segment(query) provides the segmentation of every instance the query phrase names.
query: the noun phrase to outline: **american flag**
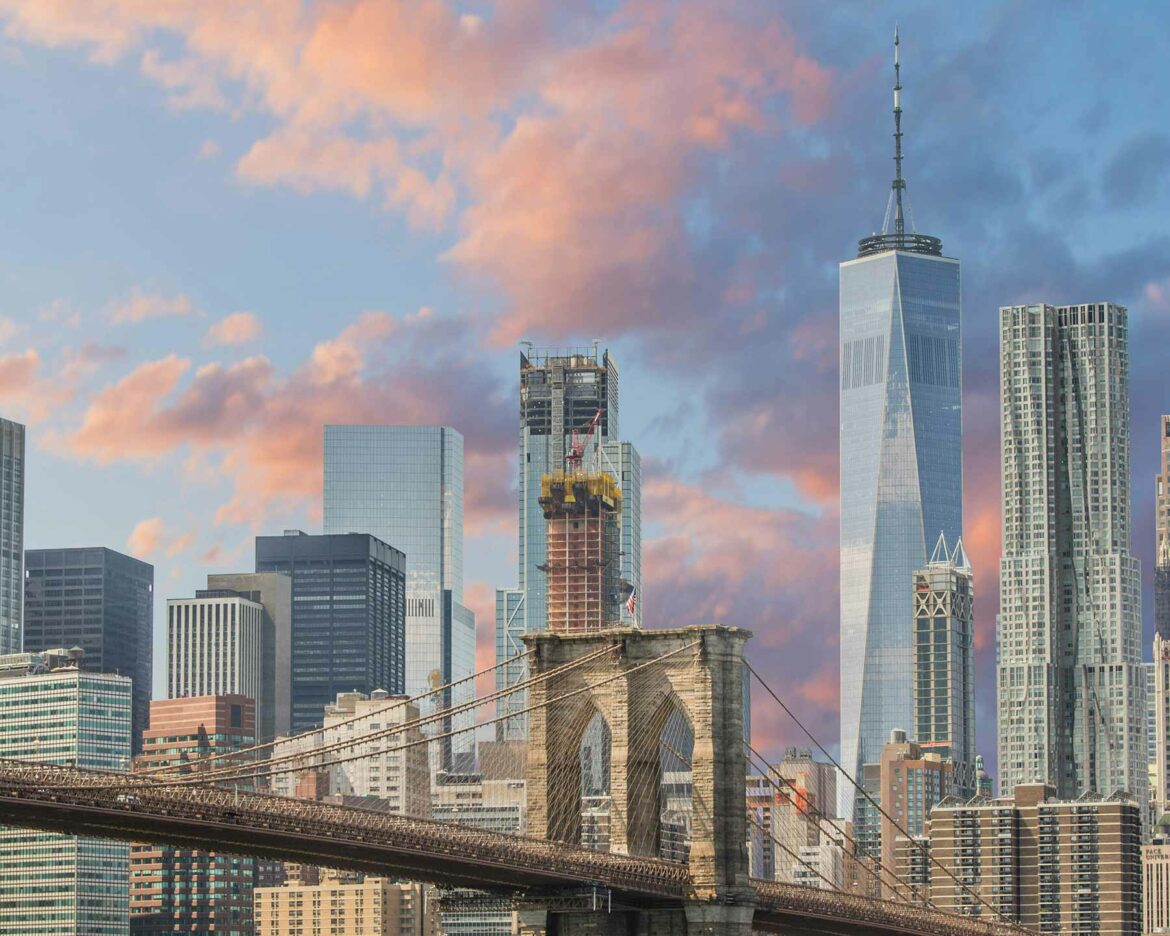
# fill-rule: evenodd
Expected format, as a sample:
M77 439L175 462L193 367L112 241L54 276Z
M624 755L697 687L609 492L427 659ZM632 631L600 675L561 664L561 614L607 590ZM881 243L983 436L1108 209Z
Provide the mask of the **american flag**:
M625 604L626 609L629 615L634 616L636 605L636 589L632 589L630 594Z

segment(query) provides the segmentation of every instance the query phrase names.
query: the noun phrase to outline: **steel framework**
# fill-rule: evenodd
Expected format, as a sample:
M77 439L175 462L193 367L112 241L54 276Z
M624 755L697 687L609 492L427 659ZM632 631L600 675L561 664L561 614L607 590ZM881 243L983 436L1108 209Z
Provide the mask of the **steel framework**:
M194 847L402 876L453 887L464 887L535 898L597 888L628 905L675 906L693 897L689 869L685 864L598 852L552 842L469 829L463 826L213 786L144 786L127 776L0 759L0 823L82 835ZM902 933L917 936L1020 936L1021 929L901 904L794 885L755 881L759 901L753 928L763 933L800 930L833 933Z

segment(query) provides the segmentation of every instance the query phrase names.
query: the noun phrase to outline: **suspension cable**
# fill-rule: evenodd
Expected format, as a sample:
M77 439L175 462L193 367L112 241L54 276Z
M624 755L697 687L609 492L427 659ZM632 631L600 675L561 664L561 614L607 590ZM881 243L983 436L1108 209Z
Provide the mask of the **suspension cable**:
M760 763L756 765L761 771L761 777L771 785L781 795L788 796L773 777L772 773L795 794L799 791L793 781L777 773L760 753L753 748L749 743L745 742L745 747ZM937 909L931 900L916 887L882 862L879 857L877 862L879 883L881 883L881 872L883 871L912 896L922 900L927 906ZM824 822L853 847L855 856L860 854L857 841L831 818L812 805L804 807L818 822L818 826L824 831L820 823ZM748 764L751 766L751 756ZM831 834L825 831L826 836Z
M947 867L931 854L931 850L910 835L840 764L763 679L745 658L744 665L802 732L818 749L850 784L867 800L906 838L922 853L929 863L939 868L965 893L984 906L1009 926L1022 932L1030 932L1017 924L1005 918L1001 912L978 893L965 884Z
M263 760L256 760L249 765L221 767L210 771L199 771L199 782L214 782L220 779L234 779L240 771L245 771L245 776L277 775L269 769L283 763L319 758L332 752L369 744L385 737L393 737L439 721L446 721L455 716L482 706L499 698L525 689L535 683L591 661L619 648L615 646L605 647L586 656L487 696L424 716L392 725L364 735L337 741L319 748L313 748ZM478 724L441 734L427 735L414 742L419 745L477 728ZM291 743L303 737L311 737L319 732L311 732L286 739ZM369 719L382 712L371 712L346 721L353 722L356 718ZM390 751L362 753L362 758ZM295 769L307 769L316 765L305 765Z
M599 681L576 688L556 697L512 712L499 715L485 722L411 740L374 752L364 751L313 765L280 766L276 769L270 769L273 764L293 759L300 760L330 752L325 749L292 755L272 761L258 761L235 770L227 769L221 773L209 775L181 775L175 778L149 779L148 783L154 787L167 787L193 785L205 785L210 782L276 776L308 769L321 769L377 755L387 755L437 741L521 716L593 690L699 646L702 642L698 640L625 670L621 670ZM619 645L613 645L533 678L528 682L537 682L582 664L604 653L619 649ZM329 750L351 748L390 734L402 734L405 726L399 725L362 738L351 739L333 746Z
M234 758L275 747L278 743L285 743L292 738L303 739L337 729L369 717L369 713L357 715L327 727L321 726L295 735L276 738L247 747L218 753L199 758L198 763L203 765L227 758ZM429 697L469 682L532 654L532 649L523 652L463 678L409 698L400 699L380 710L378 714L396 710L410 704L417 703ZM134 772L140 775L148 775L178 770L191 764L191 762L161 765L139 769Z

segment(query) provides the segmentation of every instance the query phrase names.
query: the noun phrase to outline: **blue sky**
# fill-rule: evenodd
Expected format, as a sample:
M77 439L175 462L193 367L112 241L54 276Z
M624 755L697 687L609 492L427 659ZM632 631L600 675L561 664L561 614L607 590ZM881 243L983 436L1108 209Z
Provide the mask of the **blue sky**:
M0 106L7 122L0 162L7 221L0 230L0 411L31 425L26 539L30 547L95 544L135 550L155 564L159 603L190 594L207 572L249 568L251 536L292 526L319 529L319 424L324 421L449 422L469 439L467 585L487 641L491 587L515 581L513 476L517 338L553 345L602 339L622 365L623 430L647 459L647 619L656 624L719 620L751 627L776 682L829 740L836 736L836 264L881 222L890 171L890 43L895 20L902 27L907 172L915 221L964 262L967 526L979 584L980 749L993 756L993 645L998 527L996 308L1011 302L1117 300L1132 310L1134 551L1150 567L1157 416L1169 406L1164 347L1170 335L1170 138L1164 122L1169 14L1159 3L616 2L556 4L265 0L241 15L216 0L159 5L0 0ZM209 344L208 331L232 313L250 313L254 335L236 344ZM792 737L779 723L760 730L775 744Z

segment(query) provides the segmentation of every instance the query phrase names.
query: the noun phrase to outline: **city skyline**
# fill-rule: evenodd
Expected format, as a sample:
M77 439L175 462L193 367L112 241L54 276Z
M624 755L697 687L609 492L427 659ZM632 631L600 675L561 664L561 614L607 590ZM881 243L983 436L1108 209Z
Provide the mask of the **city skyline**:
M834 617L836 498L832 389L836 382L830 265L870 221L887 177L887 10L849 22L840 43L799 4L788 23L764 17L783 42L766 43L782 69L804 70L800 90L783 74L754 105L762 113L791 99L799 112L762 131L733 122L703 127L705 101L696 101L694 136L666 140L709 161L731 160L754 190L768 178L763 206L809 234L813 210L833 206L809 245L816 262L790 257L779 280L755 278L753 257L733 244L756 237L768 261L789 257L789 243L735 185L720 185L712 171L663 179L687 249L672 254L670 238L652 260L692 259L712 264L709 288L680 303L687 289L651 263L644 294L604 250L604 263L573 295L587 296L537 324L547 282L509 265L474 238L508 209L480 191L452 210L474 228L464 237L453 219L440 234L404 230L398 208L381 213L381 178L397 178L357 150L344 195L297 193L326 184L304 166L267 164L255 113L229 128L208 88L171 106L155 85L165 64L121 17L95 60L25 8L12 47L13 94L45 95L28 87L33 72L58 90L70 81L94 84L69 113L112 118L100 96L121 88L130 115L169 126L158 152L135 155L142 177L177 184L162 162L182 165L193 190L236 226L259 225L258 207L291 228L309 227L317 213L353 232L335 247L308 234L273 239L271 254L233 288L220 282L234 268L209 240L191 201L172 194L172 219L158 228L192 251L189 260L127 247L160 219L157 206L124 220L107 248L124 254L110 271L74 237L99 229L92 217L56 246L64 260L41 257L12 242L3 373L25 376L0 383L0 413L29 423L30 462L43 472L29 488L25 543L32 548L101 544L154 562L158 601L193 594L205 572L247 569L252 534L321 529L312 465L321 453L306 436L328 421L426 421L451 425L468 437L468 600L479 620L481 662L489 659L494 586L514 582L514 338L576 346L600 335L623 365L623 432L643 453L647 626L718 619L755 626L764 665L786 680L823 735L835 735L836 647L826 645L822 621ZM906 97L916 141L915 207L965 263L968 389L967 545L976 569L980 752L992 754L995 697L989 693L998 557L995 309L1044 294L1059 302L1093 294L1129 306L1134 321L1133 544L1148 584L1153 564L1151 485L1165 384L1155 369L1170 315L1168 274L1150 217L1166 207L1164 179L1142 159L1139 79L1130 102L1117 92L1082 98L1084 133L1107 125L1119 143L1090 158L1075 144L1032 146L985 161L959 152L1007 108L987 53L942 35L936 13L902 37L915 76ZM50 216L60 218L77 192L67 175L79 167L47 131L29 133L8 158L9 178L24 178L35 164L59 187ZM126 119L95 128L88 176L108 179L92 193L97 210L124 194L109 160L127 158ZM594 200L570 208L593 224L565 236L570 245L603 250L596 238L639 225ZM1025 43L1039 36L1037 15L1024 11L1010 31L993 16L964 15L980 42ZM429 268L453 246L452 263L508 280L485 301ZM740 74L757 66L680 45L705 77ZM428 266L425 277L349 277L405 245L393 262ZM1090 207L1102 216L1101 227L1076 244L1054 231ZM1125 40L1152 41L1112 22L1098 29L1104 59ZM696 367L712 368L722 380L677 397ZM632 291L628 301L596 289L604 272ZM334 266L314 281L306 258L320 249ZM979 210L943 195L954 184L983 199ZM1058 33L1041 57L1051 68L1071 40ZM1035 64L1011 80L1051 91ZM1080 173L1106 180L1078 206ZM569 111L568 131L587 133L592 112ZM620 139L624 167L654 160ZM667 86L682 99L686 78L662 64ZM945 141L951 109L963 111L964 131ZM1096 80L1107 64L1091 60L1075 82ZM1035 215L1001 219L1028 195ZM692 338L665 335L662 319L693 330ZM951 108L941 88L980 106ZM303 299L272 274L287 268ZM11 209L23 218L28 195L16 193ZM719 37L740 36L742 26L720 24ZM542 266L544 255L523 252L528 267ZM776 183L773 141L784 147ZM1135 69L1161 74L1149 55ZM1138 206L1133 177L1149 186ZM1062 152L1087 161L1062 166ZM780 353L784 367L761 364Z

